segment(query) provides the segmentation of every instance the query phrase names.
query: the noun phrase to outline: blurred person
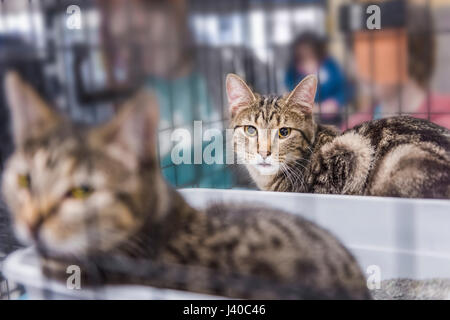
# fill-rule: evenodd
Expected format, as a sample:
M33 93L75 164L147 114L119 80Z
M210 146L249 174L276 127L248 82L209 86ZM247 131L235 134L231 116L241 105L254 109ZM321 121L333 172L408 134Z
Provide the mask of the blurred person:
M229 171L221 164L204 165L184 164L174 166L171 157L172 146L171 135L176 128L183 128L190 131L192 144L194 121L199 120L209 123L216 121L213 126L220 129L220 116L217 109L213 107L205 79L194 68L194 53L192 49L192 40L187 23L186 1L182 0L163 1L159 0L135 0L131 1L119 0L99 1L102 5L104 16L108 17L104 34L106 39L115 46L115 53L109 57L117 75L113 82L120 84L120 78L126 81L140 81L156 92L160 108L159 139L159 147L163 176L176 186L190 186L227 188L231 186L231 177ZM207 125L203 124L203 130L207 129Z
M342 109L348 102L351 94L351 90L344 74L335 59L329 55L327 51L326 40L315 34L310 32L306 32L298 36L294 42L292 48L292 58L285 77L285 83L289 91L293 90L297 84L309 74L318 74L319 82L318 90L315 101L320 104L320 123L339 124L341 119L340 113Z
M365 121L401 114L405 114L415 117L427 119L446 128L450 128L450 96L431 91L430 83L436 63L435 59L436 43L432 30L432 19L430 10L424 6L410 5L407 9L407 24L404 28L388 29L373 32L367 31L357 32L354 36L353 49L355 53L357 74L360 90L366 97L366 103L360 111L348 118L348 127L350 128Z

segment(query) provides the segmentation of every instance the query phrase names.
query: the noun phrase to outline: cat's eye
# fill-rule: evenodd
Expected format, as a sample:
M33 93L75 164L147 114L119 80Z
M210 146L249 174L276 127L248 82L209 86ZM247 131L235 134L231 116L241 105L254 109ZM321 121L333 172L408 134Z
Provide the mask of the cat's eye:
M71 198L80 200L88 197L92 194L93 190L94 189L88 186L81 186L72 189L68 192L67 196Z
M18 179L17 181L20 188L26 188L26 189L30 188L31 183L31 179L29 175L27 174L20 174L19 176L18 174Z
M244 126L244 130L246 134L252 137L256 135L257 133L257 129L253 126Z
M291 132L291 128L289 128L283 127L278 130L278 134L279 138L285 138L289 136Z

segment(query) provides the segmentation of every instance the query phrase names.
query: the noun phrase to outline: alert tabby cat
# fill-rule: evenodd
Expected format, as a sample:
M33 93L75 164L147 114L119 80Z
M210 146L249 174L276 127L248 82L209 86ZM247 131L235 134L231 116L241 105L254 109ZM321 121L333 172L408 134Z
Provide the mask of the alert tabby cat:
M81 266L83 278L88 283L135 283L243 298L344 298L361 299L370 298L364 277L354 258L331 234L305 219L272 209L255 206L214 204L202 212L190 207L179 194L164 181L159 170L156 151L157 106L152 94L142 91L124 105L118 115L106 124L92 128L84 128L72 123L52 110L17 74L11 73L6 77L6 90L12 117L13 133L16 148L6 167L2 188L5 199L13 215L17 234L22 241L36 245L41 254L45 274L55 277L66 277L66 266L76 264Z
M234 129L233 140L238 159L245 164L258 189L274 191L303 192L424 198L450 198L450 131L428 121L405 116L394 117L367 122L348 130L341 134L334 128L315 123L313 116L313 108L317 85L317 78L313 75L308 76L290 93L284 97L270 96L262 96L253 92L244 81L234 74L227 76L226 86L231 117L230 127Z

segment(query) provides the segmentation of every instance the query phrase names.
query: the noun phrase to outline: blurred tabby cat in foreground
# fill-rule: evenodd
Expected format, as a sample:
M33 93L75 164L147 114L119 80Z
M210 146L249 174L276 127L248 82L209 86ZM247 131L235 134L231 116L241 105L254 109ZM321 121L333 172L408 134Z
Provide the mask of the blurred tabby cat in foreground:
M100 283L134 283L242 298L266 298L323 299L342 298L361 299L370 298L365 280L356 261L334 236L309 221L274 209L252 206L230 205L214 205L203 211L195 210L186 203L183 198L164 181L159 170L156 152L157 106L152 94L142 91L124 105L118 115L108 123L95 128L83 128L72 123L50 109L33 90L12 72L7 76L6 87L12 119L16 150L9 160L3 179L3 194L13 214L18 237L24 242L35 244L41 254L44 271L49 276L67 278L66 267L73 264L81 266L83 278L82 285Z
M313 108L317 85L317 78L312 75L307 77L289 94L283 97L271 96L262 96L252 92L245 82L236 75L231 74L227 76L226 86L231 116L230 126L234 130L233 141L238 159L245 164L252 178L260 189L274 191L301 192L424 198L450 198L450 131L428 121L404 116L376 120L364 123L341 134L334 128L314 123Z

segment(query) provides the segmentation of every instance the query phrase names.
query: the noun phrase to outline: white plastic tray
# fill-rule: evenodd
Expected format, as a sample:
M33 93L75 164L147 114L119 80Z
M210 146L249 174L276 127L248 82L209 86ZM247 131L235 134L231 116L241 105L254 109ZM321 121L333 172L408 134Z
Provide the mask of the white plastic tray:
M220 202L231 203L264 204L306 217L334 233L354 254L365 273L369 266L378 266L381 279L402 278L423 279L440 277L450 279L450 200L434 200L347 196L322 195L235 190L199 189L185 189L180 191L192 206L201 208L211 203ZM76 298L135 299L200 299L217 297L193 294L172 290L165 290L139 286L105 286L99 293L88 290L69 290L62 284L50 282L42 277L33 250L20 250L6 259L3 272L9 280L25 285L30 298ZM43 289L49 290L54 294L46 295Z
M303 216L329 230L341 240L354 254L364 271L370 266L374 265L379 266L382 279L386 279L404 277L416 279L439 277L450 278L450 200L410 199L379 197L307 194L254 191L201 189L187 189L182 191L186 199L195 207L201 207L215 201L239 203L257 203L279 208L285 211Z

